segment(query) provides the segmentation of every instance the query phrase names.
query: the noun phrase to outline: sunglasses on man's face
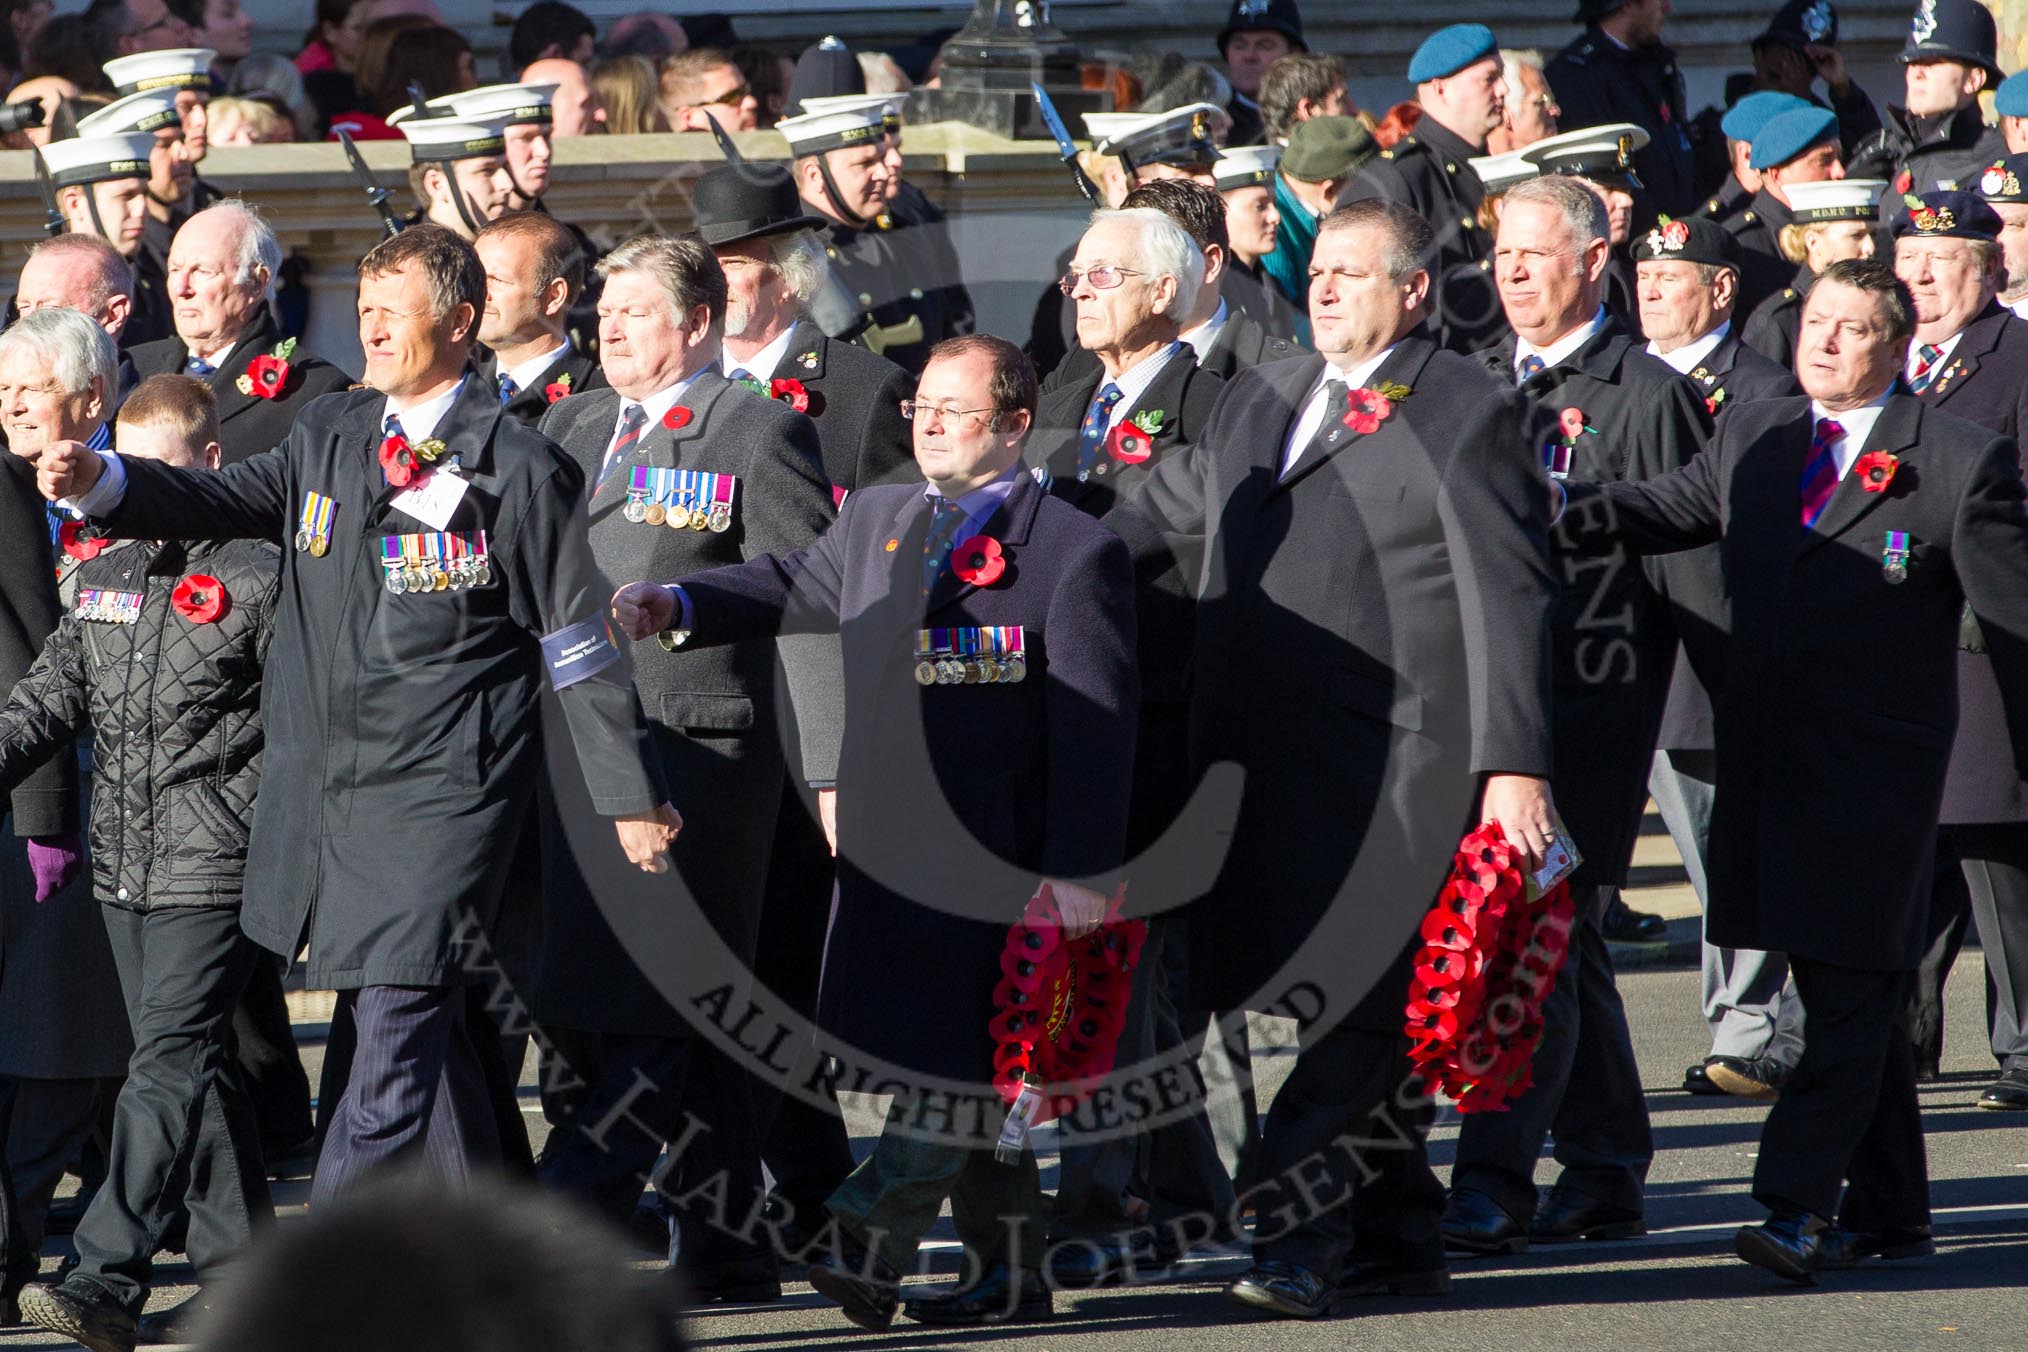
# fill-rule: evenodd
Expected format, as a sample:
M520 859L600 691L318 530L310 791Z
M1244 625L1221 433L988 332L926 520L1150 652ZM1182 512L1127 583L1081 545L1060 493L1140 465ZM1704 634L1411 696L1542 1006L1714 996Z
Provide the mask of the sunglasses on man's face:
M717 105L737 106L751 96L750 87L744 82L733 88L714 96L700 100L700 106Z

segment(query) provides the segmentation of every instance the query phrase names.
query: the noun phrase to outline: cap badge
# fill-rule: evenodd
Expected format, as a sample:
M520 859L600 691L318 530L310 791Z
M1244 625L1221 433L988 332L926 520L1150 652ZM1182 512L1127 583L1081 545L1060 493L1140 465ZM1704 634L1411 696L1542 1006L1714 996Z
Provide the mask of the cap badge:
M1690 231L1686 222L1664 216L1659 218L1658 227L1650 231L1647 238L1647 245L1650 252L1658 254L1679 251L1689 245Z
M1622 133L1617 139L1618 167L1625 168L1630 164L1633 151L1633 136L1629 133Z
M1956 224L1954 213L1947 208L1932 208L1911 193L1903 196L1910 213L1911 221L1918 233L1930 234L1951 230Z
M1835 21L1830 0L1814 0L1801 14L1801 24L1804 35L1811 43L1822 43L1831 32Z
M1207 116L1202 113L1194 114L1190 123L1190 135L1193 140L1201 140L1208 139L1209 133Z
M1995 163L1984 171L1979 182L1980 193L1988 197L2004 196L2017 197L2022 195L2022 188L2016 175L2009 171L2003 163Z
M1937 29L1937 18L1935 10L1935 0L1920 0L1911 24L1911 41L1915 44L1919 45L1929 40Z
M1270 8L1270 0L1238 0L1235 12L1238 17L1248 19L1256 19L1266 14Z

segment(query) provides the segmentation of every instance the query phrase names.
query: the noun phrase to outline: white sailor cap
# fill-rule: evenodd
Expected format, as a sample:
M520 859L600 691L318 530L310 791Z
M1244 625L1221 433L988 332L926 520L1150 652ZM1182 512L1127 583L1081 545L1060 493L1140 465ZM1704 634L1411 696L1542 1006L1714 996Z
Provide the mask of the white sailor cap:
M1527 158L1525 149L1487 156L1470 158L1468 162L1478 175L1487 195L1503 193L1520 182L1537 177L1541 172L1535 164Z
M182 120L176 105L176 90L164 87L124 96L78 119L76 132L81 136L106 136L129 132L153 132L170 127L180 128Z
M1597 182L1640 184L1632 169L1632 154L1650 143L1650 134L1634 123L1604 124L1563 133L1529 145L1519 153L1546 175L1558 174L1584 178Z
M1226 149L1213 166L1214 185L1221 191L1254 186L1271 186L1282 153L1280 146L1248 146Z
M60 187L131 178L148 179L150 172L150 156L156 144L154 133L129 131L111 135L81 136L51 142L40 150L53 186Z
M1783 185L1788 195L1792 219L1798 225L1837 221L1874 222L1877 218L1879 202L1887 186L1886 181L1877 179L1842 179L1788 184Z
M534 124L547 125L552 121L552 100L558 85L554 83L519 83L484 86L431 100L431 108L446 107L451 115L463 120L495 123L503 127Z
M1160 113L1113 113L1085 114L1084 121L1098 154L1118 157L1128 164L1161 163L1179 167L1212 164L1221 156L1217 144L1228 132L1232 121L1228 112L1215 103L1203 102Z
M413 163L446 163L467 159L505 155L503 128L499 123L449 118L417 118L402 122L397 128L410 144Z
M896 105L892 95L831 96L820 100L805 100L806 111L801 115L779 121L775 127L788 141L792 154L798 157L866 144L878 140L886 134L888 117ZM831 105L819 111L808 111L811 102L821 102Z
M162 89L175 90L192 89L210 92L213 87L212 68L218 54L212 49L194 47L148 51L108 61L101 67L120 95Z
M817 96L807 97L802 100L802 114L815 114L830 111L855 111L870 99L878 99L885 105L881 114L884 133L891 135L901 131L904 110L910 95L908 91L880 94Z

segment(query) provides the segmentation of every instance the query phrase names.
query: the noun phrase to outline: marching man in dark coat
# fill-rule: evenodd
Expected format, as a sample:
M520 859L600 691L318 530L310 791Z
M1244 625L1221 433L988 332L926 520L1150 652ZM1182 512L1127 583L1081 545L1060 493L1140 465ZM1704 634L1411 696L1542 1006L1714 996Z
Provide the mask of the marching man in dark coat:
M271 228L256 212L237 200L219 203L195 214L179 228L168 252L167 287L176 333L173 337L134 346L128 351L139 379L165 373L186 374L205 381L215 393L225 465L235 464L283 443L310 400L350 386L350 376L283 338L272 316L270 298L279 278L283 251Z
M360 261L359 315L369 387L317 402L278 448L216 475L184 471L66 445L42 452L39 485L123 538L265 538L290 541L261 702L268 744L251 836L242 924L258 944L287 956L309 942L308 983L338 989L357 1023L358 1055L326 1135L312 1195L321 1205L411 1153L455 1183L497 1156L498 1144L473 1041L458 960L459 935L494 920L518 839L529 827L541 747L536 718L544 678L554 688L596 812L615 823L628 859L655 872L679 829L626 667L598 615L600 578L585 535L583 475L553 444L500 412L497 396L467 374L485 281L472 248L446 229L420 225L380 244Z
M1555 614L1555 783L1557 804L1583 862L1571 881L1579 916L1569 954L1544 1006L1545 1035L1535 1060L1535 1085L1505 1112L1474 1115L1462 1127L1443 1232L1450 1247L1469 1253L1499 1252L1601 1232L1638 1233L1643 1223L1643 1181L1654 1152L1646 1105L1602 927L1630 862L1676 645L1665 604L1637 566L1558 554L1561 591ZM1643 351L1602 305L1610 227L1606 207L1593 187L1572 177L1548 176L1519 184L1506 194L1495 253L1496 273L1516 339L1479 357L1531 401L1530 441L1552 473L1640 479L1671 470L1697 454L1708 427L1702 397L1689 381ZM1539 1209L1533 1174L1552 1127L1562 1178Z
M1137 883L1167 897L1206 893L1190 910L1191 1002L1196 1008L1278 1010L1303 1020L1301 1052L1265 1123L1252 1266L1227 1293L1247 1308L1306 1319L1329 1313L1341 1294L1442 1292L1449 1284L1438 1226L1443 1197L1421 1148L1435 1106L1409 1088L1403 1013L1412 941L1465 829L1494 818L1526 856L1539 860L1554 832L1549 790L1550 568L1538 470L1512 387L1437 346L1424 326L1437 251L1430 225L1400 204L1361 200L1324 219L1313 258L1309 306L1321 354L1254 367L1229 386L1195 448L1169 460L1107 518L1145 565L1200 549L1190 735L1193 774L1231 761L1246 773L1237 799L1189 834L1227 846L1226 857L1137 863ZM1380 1133L1407 1146L1361 1155L1331 1143Z
M692 1028L692 1011L674 1006L655 983L713 930L740 974L751 971L785 774L783 718L776 696L777 646L765 637L699 651L643 650L635 669L662 774L673 792L699 805L671 857L699 916L676 924L667 887L647 878L615 891L555 828L593 807L556 767L551 780L562 814L544 813L545 932L536 1010L543 1023L596 1035L597 1049L578 1126L547 1154L542 1177L624 1222L665 1142L683 1142L686 1111L712 1124L706 1148L730 1150L734 1190L759 1194L760 1158L739 1073ZM554 404L541 426L580 467L589 486L590 548L608 576L672 575L806 547L830 525L835 510L812 422L782 401L760 396L717 373L728 283L710 250L696 238L639 236L614 249L600 262L600 361L609 387ZM686 1224L680 1249L696 1296L753 1299L774 1291L773 1258L718 1227ZM798 647L785 653L796 713L807 726L805 774L828 783L835 775L836 661ZM638 1126L593 1131L623 1107ZM745 1215L751 1199L735 1197L730 1209Z
M917 1110L952 1101L945 1085L982 1087L993 1073L993 993L1009 925L1041 881L1056 893L1067 938L1089 934L1101 920L1124 847L1137 694L1130 561L1116 536L1041 490L1020 463L1037 396L1033 368L1011 343L982 335L946 341L930 358L912 403L916 450L927 484L874 486L851 494L836 525L810 548L685 577L678 586L631 583L613 599L619 627L638 638L657 633L673 645L749 643L782 632L838 631L845 653L844 745L839 766L839 899L828 955L821 1021L831 1039L891 1068L897 1095L880 1143L828 1201L839 1243L811 1264L810 1282L863 1328L887 1329L900 1303L899 1282L948 1197L974 1276L959 1292L910 1302L910 1317L937 1324L980 1324L1047 1315L1051 1297L1040 1276L1044 1200L1030 1149L1014 1165L994 1159L999 1099L990 1092L982 1136L960 1116L948 1130L925 1124ZM920 679L931 658L971 671L964 680Z
M579 349L569 334L569 318L585 288L586 260L572 229L543 212L517 212L486 223L472 242L487 276L486 304L480 318L479 339L487 350L478 372L496 390L505 413L530 424L538 423L553 403L604 384L595 359Z
M1733 603L1724 688L1716 712L1718 790L1712 828L1712 934L1715 942L1787 952L1809 1021L1805 1052L1764 1125L1752 1189L1772 1217L1737 1234L1739 1256L1799 1283L1821 1268L1933 1252L1924 1145L1906 1017L1907 979L1923 953L1936 829L1958 710L1958 640L1965 601L1977 616L1997 672L2016 765L2028 765L2028 515L2015 444L1900 391L1899 380L1914 319L1909 293L1883 261L1846 260L1823 272L1806 301L1797 376L1809 398L1765 401L1722 419L1712 446L1683 469L1651 481L1573 485L1561 529L1586 542L1615 540L1650 553L1718 544Z

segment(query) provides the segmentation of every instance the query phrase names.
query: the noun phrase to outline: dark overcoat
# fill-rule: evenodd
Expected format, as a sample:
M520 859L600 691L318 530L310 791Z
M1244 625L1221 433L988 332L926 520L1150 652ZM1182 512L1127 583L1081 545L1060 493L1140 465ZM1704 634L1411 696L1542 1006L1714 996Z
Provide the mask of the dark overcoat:
M1716 723L1717 788L1710 843L1708 939L1722 946L1774 950L1868 971L1913 969L1924 951L1936 828L1957 714L1956 664L1961 610L1968 597L1981 621L2012 706L2006 729L2017 764L2028 762L2028 512L2014 444L1980 427L1895 394L1883 410L1862 450L1892 452L1901 462L1884 492L1868 493L1856 474L1846 474L1812 528L1798 525L1798 488L1812 438L1811 404L1801 397L1749 405L1721 421L1711 447L1683 469L1655 480L1575 487L1563 523L1580 539L1615 524L1622 543L1646 552L1717 544L1732 597L1732 629ZM1903 582L1890 581L1882 559L1888 532L1905 532L1910 552Z
M1369 381L1410 388L1375 431L1307 451L1282 475L1283 447L1324 364L1320 356L1297 357L1244 372L1227 390L1197 446L1166 463L1107 517L1142 562L1202 548L1189 741L1196 774L1230 763L1246 774L1233 817L1206 825L1226 853L1213 881L1198 878L1190 920L1191 967L1190 1004L1201 1009L1264 1008L1283 993L1276 975L1302 953L1334 974L1366 974L1333 1010L1376 1032L1400 1030L1410 943L1479 804L1480 775L1499 772L1546 776L1550 770L1550 573L1541 469L1523 435L1516 394L1418 330L1398 344Z
M808 416L816 423L825 472L837 494L878 483L919 481L910 427L900 412L900 403L913 397L915 381L901 367L865 348L829 338L812 321L798 321L790 345L775 371L752 373L761 379L793 379L802 383L809 397Z
M350 376L329 363L298 348L287 359L289 368L278 397L268 398L240 389L238 383L255 357L271 354L284 339L265 311L234 345L221 366L203 379L216 396L223 464L233 465L282 444L309 403L322 395L345 390L353 383ZM158 374L186 374L190 350L178 336L129 348L137 380Z
M970 585L947 571L925 599L919 581L931 511L922 486L882 485L853 493L834 527L807 550L683 578L699 643L748 642L774 633L839 631L844 652L844 737L838 778L839 900L827 950L819 1017L827 1038L922 1073L981 1083L990 1074L992 998L1008 930L1041 877L1109 880L1122 862L1137 702L1130 561L1118 537L1042 491L1024 473L982 530L1001 544L1005 571L989 585ZM914 639L922 627L1021 626L1028 653L1027 678L1017 683L917 684Z
M699 373L676 404L692 414L680 429L654 424L590 493L590 542L603 573L617 582L665 579L767 553L786 554L815 540L834 518L832 498L810 419L718 375L715 368ZM669 652L654 644L637 646L634 673L665 779L685 823L670 856L701 913L742 960L751 961L783 782L783 714L777 699L775 643L758 637L744 643ZM674 950L695 940L665 883L646 873L615 888L580 867L555 815L545 812L543 857L546 918L536 1005L544 1021L599 1032L676 1035L688 1026L647 975L667 968ZM630 471L637 466L714 472L734 478L731 529L715 532L626 520ZM542 427L596 481L619 416L623 397L607 388L556 404ZM790 665L790 679L814 687L799 691L795 708L827 733L837 722L835 658L831 675Z
M1413 131L1366 162L1340 196L1340 203L1372 198L1389 200L1414 209L1428 221L1436 234L1437 264L1431 277L1432 330L1442 344L1455 351L1470 352L1495 340L1507 325L1491 271L1481 266L1492 252L1493 236L1478 222L1485 189L1470 159L1484 154L1432 119L1423 118Z
M565 635L598 658L611 587L597 568L586 536L583 472L544 435L501 413L495 392L469 374L436 433L469 486L450 519L450 531L484 531L492 570L484 585L392 594L380 563L384 538L431 529L396 507L378 462L385 397L370 389L325 397L306 409L283 445L216 474L127 459L128 489L105 523L115 535L143 538L264 538L284 545L281 588L260 707L268 741L249 850L242 927L262 947L291 956L308 937L310 986L439 985L459 980L454 938L463 926L493 923L518 843L529 828L541 753L538 700L548 671L542 639ZM608 816L645 812L667 799L626 663L617 661L563 689L559 700L597 811ZM307 492L336 502L327 554L290 548Z

